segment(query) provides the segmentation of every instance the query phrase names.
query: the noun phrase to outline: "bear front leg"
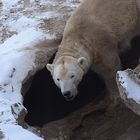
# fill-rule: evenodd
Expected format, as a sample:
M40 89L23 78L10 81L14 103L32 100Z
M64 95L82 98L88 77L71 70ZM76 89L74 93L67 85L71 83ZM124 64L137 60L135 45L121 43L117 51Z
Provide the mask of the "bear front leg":
M104 77L105 82L107 90L107 93L111 102L111 106L109 107L114 107L119 104L120 100L119 91L116 80L116 74L119 69L120 69L120 63L118 63L119 65L114 65L116 66L112 67L112 69L105 74Z
M119 92L116 81L116 75L115 77L116 73L113 73L112 72L108 73L105 77L104 75L104 79L106 86L107 92L107 96L108 96L111 102L112 106L112 107L117 105L119 102L120 101Z
M108 96L110 101L109 106L111 105L112 107L117 105L118 104L120 100L118 86L117 88L116 75L117 71L121 69L121 64L120 59L117 53L112 53L112 54L104 56L103 58L104 58L102 62L101 64L100 62L100 66L102 66L102 68L100 67L98 71L100 72L97 74L102 75L103 78L106 86L107 92L107 96Z

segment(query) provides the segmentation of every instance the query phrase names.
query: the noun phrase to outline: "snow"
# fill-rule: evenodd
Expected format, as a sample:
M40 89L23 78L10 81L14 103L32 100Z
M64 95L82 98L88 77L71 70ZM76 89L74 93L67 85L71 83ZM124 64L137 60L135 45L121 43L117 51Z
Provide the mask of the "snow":
M47 11L49 12L45 12L40 14L36 16L36 18L47 19L53 18L58 16L60 15L56 12L52 11Z
M13 8L18 6L18 3L22 0L9 0L11 1L7 0L2 0L3 6L3 10L5 10Z
M4 50L6 51L8 50L4 48L7 47L13 50L14 49L30 47L34 46L34 43L35 45L38 41L43 39L44 40L46 39L46 35L39 31L38 31L34 28L29 28L25 30L25 28L23 31L16 35L14 35L3 43L4 44L0 45L0 54L2 50L3 52Z
M35 27L39 28L40 23L41 24L43 19L48 19L53 18L59 16L59 14L53 11L49 11L47 12L42 12L42 13L30 16L26 17L28 16L22 15L17 18L19 19L14 19L9 22L9 20L6 24L7 28L8 28L12 31L21 32L21 31L26 29Z
M41 29L46 32L45 29L42 28L43 23L44 25L44 20L47 20L55 17L59 17L58 9L59 11L60 9L66 7L73 8L73 9L79 5L79 4L78 0L57 0L59 1L53 0L39 0L41 1L35 0L1 0L0 3L0 44L2 44L7 38L16 33L18 33L26 29L35 27L37 29ZM55 8L50 8L53 7ZM59 9L57 8L60 7Z
M66 0L66 3L63 4L63 6L69 5L70 7L77 8L79 6L79 2L78 4L76 0ZM73 1L73 5L72 3Z
M46 35L34 29L28 29L16 35L14 35L3 43L0 47L0 65L1 69L0 72L2 76L0 78L0 93L1 91L0 97L2 98L6 97L9 101L18 102L22 102L22 97L20 93L21 88L23 80L27 76L29 71L33 70L35 66L34 62L35 60L35 56L34 52L37 50L35 48L33 52L33 45L34 47L37 43L46 39ZM9 93L12 93L12 96L9 96Z
M0 96L5 96L7 95L9 99L9 100L16 101L23 101L19 98L21 98L20 91L20 87L21 89L22 82L27 75L29 71L33 69L34 67L34 63L33 63L35 58L34 54L31 53L31 49L36 43L42 41L40 40L45 40L45 36L43 33L35 31L34 29L29 29L22 32L17 35L14 35L3 43L0 47L0 61L1 59L0 65L1 69L0 71L3 76L1 77L0 78L0 85L3 90L1 88L1 92L2 92ZM8 96L9 92L13 91L11 93L17 95L15 100L14 98L13 100L14 96ZM23 51L21 50L26 50L27 48L27 51Z
M10 105L11 103L5 98L0 97L0 106L1 104L0 111L0 126L2 125L6 125L4 124L9 123L14 124L16 121L14 117L11 112L11 108ZM0 128L1 130L1 127Z
M6 125L0 125L0 131L3 131L4 133L5 138L2 140L43 140L43 138L39 137L38 137L34 134L18 125L8 124Z
M39 20L38 22L37 20L33 18L29 18L23 15L23 17L22 15L19 19L15 20L12 21L7 24L7 25L11 30L19 32L24 29L25 30L27 28L29 28L37 26L39 24Z
M35 56L36 48L33 47L39 42L46 40L48 37L51 38L45 34L32 28L27 29L23 31L16 35L14 35L10 38L5 41L1 46L0 44L0 68L1 66L0 72L2 76L0 78L0 106L1 104L0 111L1 115L0 116L0 129L1 129L6 133L7 133L10 138L10 140L15 140L15 135L17 140L21 135L17 136L11 132L10 134L11 126L10 129L6 127L8 124L12 124L12 129L15 133L17 131L13 129L19 127L20 126L15 126L17 117L20 112L24 109L27 110L23 107L22 102L22 97L21 93L22 83L27 76L29 72L33 70L35 66L34 61L35 63ZM23 135L22 139L23 139L27 138L29 132L25 135ZM36 139L33 137L34 140L40 140L40 138L36 136L38 138ZM18 133L24 133L19 128L18 128L20 132ZM6 140L9 140L9 138L6 138ZM13 111L15 115L12 114ZM4 124L4 129L2 129ZM17 108L14 105L16 104ZM30 134L31 136L34 134Z
M140 86L129 77L127 72L123 71L118 71L120 84L126 89L127 97L127 98L135 100L139 105L140 102Z
M18 125L16 120L21 111L26 110L23 105L23 98L21 92L23 82L30 72L35 69L36 65L35 64L35 55L38 50L35 46L40 42L42 42L45 40L51 40L56 38L55 34L51 34L50 29L42 28L45 20L50 20L48 19L59 17L58 10L62 9L66 7L73 8L77 7L79 3L74 0L32 0L0 0L0 75L1 73L0 80L0 132L4 133L5 138L4 136L3 140L43 140L43 139Z
M55 38L55 34L50 34L50 30L43 30L40 26L44 24L44 21L52 18L59 17L59 14L56 9L58 8L60 9L66 7L75 8L79 6L78 0L0 0L0 75L1 73L0 80L0 132L2 131L5 137L1 140L44 140L41 138L27 130L23 128L17 124L17 120L18 115L24 108L25 112L26 110L22 104L23 100L21 93L22 83L25 79L30 71L31 71L36 67L34 61L35 63L35 54L37 50L35 47L37 43L46 40ZM127 92L127 97L134 100L138 103L140 103L140 87L129 77L127 73L123 71L118 71L120 84L124 87Z

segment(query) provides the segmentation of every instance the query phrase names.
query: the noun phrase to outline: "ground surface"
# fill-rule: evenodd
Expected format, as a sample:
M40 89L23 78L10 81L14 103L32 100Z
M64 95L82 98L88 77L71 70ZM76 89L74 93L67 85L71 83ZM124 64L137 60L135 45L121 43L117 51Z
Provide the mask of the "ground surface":
M64 27L65 21L73 10L77 4L77 3L66 0L66 2L63 0L41 0L40 2L36 0L16 0L13 2L6 0L0 0L0 44L4 42L8 38L15 34L16 34L25 29L35 27L43 32L58 36L61 36ZM48 73L44 69L45 73L41 76L37 74L37 80L35 76L35 78L29 92L25 98L25 104L29 112L29 113L26 117L27 122L32 125L37 126L41 126L49 121L61 118L65 116L84 105L88 102L95 98L99 93L100 95L103 88L102 83L96 75L89 74L88 78L88 82L83 82L81 90L81 95L74 101L70 103L65 102L61 96L59 91L48 77ZM133 112L126 108L122 102L119 106L108 112L95 112L86 117L80 127L76 129L72 137L72 140L140 140L140 133L139 135L140 127L140 120L138 116L133 113ZM138 50L131 54L131 51L123 57L124 68L132 67L134 68L138 62L138 58L140 53L140 48ZM140 42L136 41L134 44L137 47ZM91 98L84 98L88 95ZM48 79L48 83L46 83L47 77ZM38 85L43 82L40 87ZM60 16L58 12L63 15ZM49 86L46 88L46 84Z
M99 78L95 73L89 72L84 79L81 84L79 88L80 92L77 98L72 102L66 102L62 96L59 90L52 81L51 76L48 71L44 69L37 74L34 78L30 89L25 98L25 104L28 109L29 113L26 117L26 121L32 125L41 126L51 121L56 120L63 118L79 108L80 108L89 102L94 99L99 95L101 95L104 88L103 82ZM96 140L140 140L139 130L140 132L140 118L136 115L130 110L122 103L108 112L104 111L95 112L84 118L84 120L80 127L73 132L72 140L93 140L93 138ZM137 65L140 51L139 44L140 42L138 38L132 42L133 49L127 52L122 58L124 69L130 67L128 68L133 68ZM46 78L48 82L46 86ZM40 84L42 82L45 84Z
M123 104L108 112L99 112L101 111L92 114L86 118L85 119L81 128L77 129L77 131L74 135L72 139L75 140L94 140L92 139L99 140L139 140L140 138L139 129L140 131L140 120L138 116L137 116L132 112L128 109L123 106ZM81 135L78 135L79 134Z

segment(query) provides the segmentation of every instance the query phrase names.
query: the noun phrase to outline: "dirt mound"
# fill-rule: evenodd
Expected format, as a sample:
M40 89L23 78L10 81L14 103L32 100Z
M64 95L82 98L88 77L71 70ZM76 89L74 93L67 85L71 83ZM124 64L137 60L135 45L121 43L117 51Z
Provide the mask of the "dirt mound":
M139 134L140 126L140 118L127 108L121 103L120 105L110 111L106 112L103 112L99 111L88 116L84 119L82 125L80 126L82 127L77 129L72 138L72 140L139 140L140 138L140 132Z

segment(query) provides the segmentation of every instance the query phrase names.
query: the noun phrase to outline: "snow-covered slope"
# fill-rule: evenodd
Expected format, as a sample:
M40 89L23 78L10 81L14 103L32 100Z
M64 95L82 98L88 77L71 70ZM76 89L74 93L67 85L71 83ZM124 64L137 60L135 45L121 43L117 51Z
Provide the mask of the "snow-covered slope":
M21 94L22 86L30 76L32 76L45 65L56 50L58 46L59 35L62 36L63 29L67 18L78 5L79 5L78 0L16 0L0 0L0 139L3 140L42 140L44 139L31 132L25 129L17 123L19 122L20 115L25 115L26 111L22 103L23 102L23 98Z
M34 27L37 29L41 29L43 32L47 33L51 33L51 32L45 25L44 21L49 21L49 19L55 18L61 15L64 10L62 9L66 9L67 10L65 14L70 14L72 10L76 8L79 5L78 0L1 0L0 3L0 43L2 43L8 38L14 34L26 29Z
M31 139L30 137L34 136L34 140L40 140L42 139L38 137L19 126L17 120L21 112L26 112L26 110L22 104L23 100L21 93L22 86L23 82L28 75L29 71L34 71L35 68L36 70L35 60L35 56L36 48L34 48L38 42L43 42L45 39L45 34L42 33L33 29L28 29L22 32L15 35L5 41L0 47L0 68L1 66L0 72L1 76L0 77L0 115L0 131L2 131L5 137L4 140L14 140L17 138L21 140L29 137Z

